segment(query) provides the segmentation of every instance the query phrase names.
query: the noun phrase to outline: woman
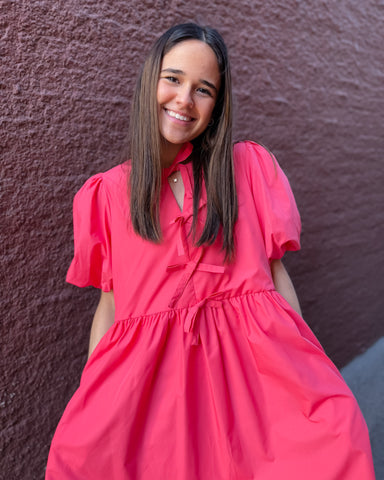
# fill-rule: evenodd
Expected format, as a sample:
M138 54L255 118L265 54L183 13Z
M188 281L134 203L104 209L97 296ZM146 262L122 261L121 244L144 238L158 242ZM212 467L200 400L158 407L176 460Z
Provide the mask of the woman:
M66 280L80 286L92 285L102 290L91 331L90 356L82 376L81 384L64 413L53 440L47 468L46 479L184 479L278 479L313 480L374 478L368 435L357 404L339 374L300 315L300 307L291 281L281 261L284 251L299 249L300 220L288 181L272 156L259 145L247 141L231 147L231 77L225 44L216 30L187 23L169 29L155 44L145 62L136 87L131 118L131 161L91 178L76 195L74 205L75 255Z

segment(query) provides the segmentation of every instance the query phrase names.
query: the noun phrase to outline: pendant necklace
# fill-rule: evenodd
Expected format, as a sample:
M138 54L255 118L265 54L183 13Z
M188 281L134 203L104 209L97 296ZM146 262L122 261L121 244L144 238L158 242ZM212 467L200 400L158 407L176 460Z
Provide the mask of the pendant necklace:
M173 183L177 183L178 182L177 173L179 172L174 172L172 175L171 179L170 179Z

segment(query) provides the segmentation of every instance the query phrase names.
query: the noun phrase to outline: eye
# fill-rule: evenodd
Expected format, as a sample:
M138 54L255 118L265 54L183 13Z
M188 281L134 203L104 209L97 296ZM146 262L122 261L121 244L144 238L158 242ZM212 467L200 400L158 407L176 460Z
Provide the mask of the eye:
M197 92L205 96L208 96L213 97L212 92L208 89L203 87L199 87L197 90Z
M165 76L167 77L163 77L171 83L178 83L178 79L176 77L172 76Z

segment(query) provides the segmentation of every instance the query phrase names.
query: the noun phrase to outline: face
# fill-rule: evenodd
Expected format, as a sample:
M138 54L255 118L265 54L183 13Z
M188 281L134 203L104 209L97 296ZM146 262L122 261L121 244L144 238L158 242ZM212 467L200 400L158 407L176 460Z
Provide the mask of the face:
M163 58L157 91L160 133L165 141L165 145L162 152L163 163L171 163L182 144L198 137L207 127L212 115L220 86L220 75L216 57L212 49L202 41L196 40L186 40L174 46Z

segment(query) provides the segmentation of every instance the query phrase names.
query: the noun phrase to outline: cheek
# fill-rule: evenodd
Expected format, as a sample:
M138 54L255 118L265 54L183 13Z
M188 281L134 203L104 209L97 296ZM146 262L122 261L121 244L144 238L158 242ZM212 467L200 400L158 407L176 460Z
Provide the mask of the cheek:
M156 97L157 99L158 104L162 103L161 102L162 96L162 89L160 84L158 84Z
M158 104L163 104L167 102L171 96L171 89L164 84L164 82L159 82L157 89L157 100Z
M213 103L214 104L207 105L204 109L204 118L207 124L211 119L215 104Z

